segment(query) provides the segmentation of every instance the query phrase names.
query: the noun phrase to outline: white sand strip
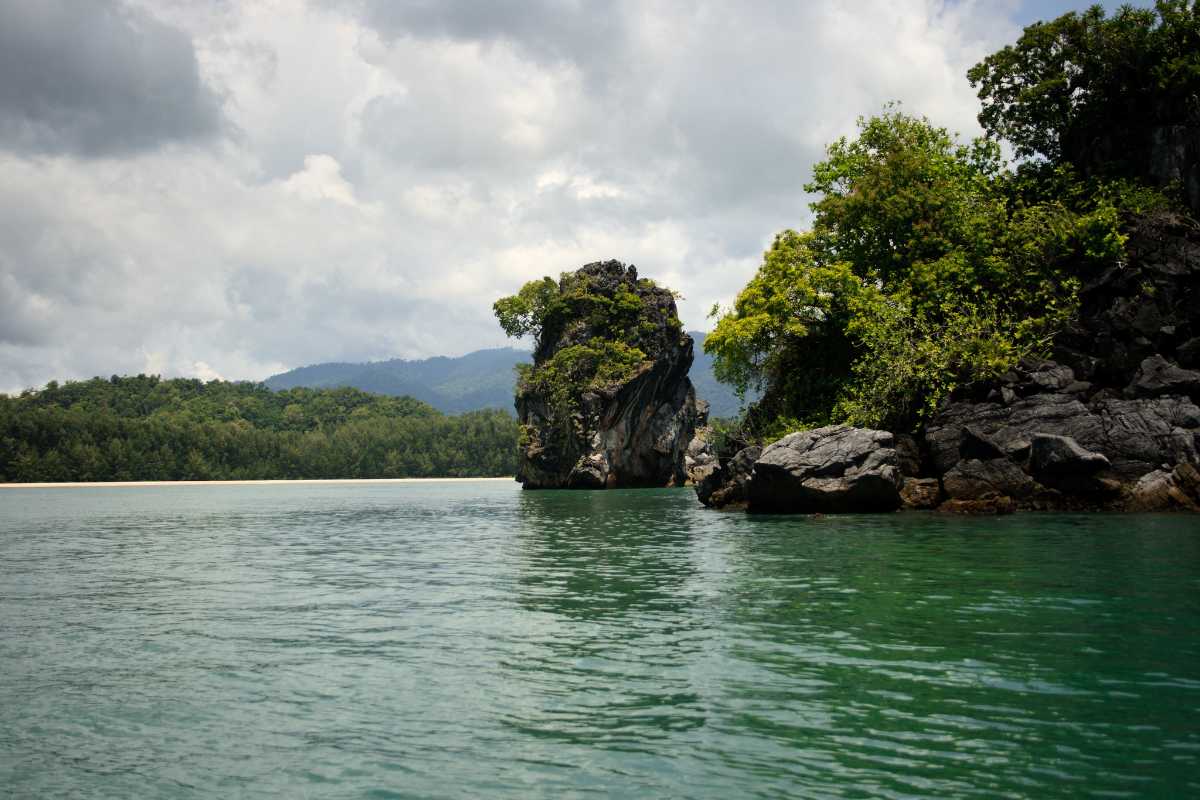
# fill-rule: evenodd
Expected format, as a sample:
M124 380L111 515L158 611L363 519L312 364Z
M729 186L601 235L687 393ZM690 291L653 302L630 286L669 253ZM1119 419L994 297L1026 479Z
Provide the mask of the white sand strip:
M0 489L102 488L164 487L183 486L236 486L346 484L402 484L468 482L514 482L514 477L470 478L445 477L441 478L350 479L249 480L211 481L182 480L178 481L89 482L47 483L0 483Z

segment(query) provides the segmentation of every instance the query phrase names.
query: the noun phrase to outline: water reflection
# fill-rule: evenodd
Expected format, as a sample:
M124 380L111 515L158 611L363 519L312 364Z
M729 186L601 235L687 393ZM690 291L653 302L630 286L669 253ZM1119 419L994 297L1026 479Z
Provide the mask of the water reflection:
M505 715L506 725L534 739L597 745L608 748L641 750L660 739L704 725L703 693L689 667L705 645L707 627L695 604L697 574L693 552L697 531L679 523L678 493L631 490L608 492L525 492L520 495L517 565L517 601L530 616L524 630L513 633L520 644L520 657L503 661L514 691L523 694L522 713Z
M522 493L510 484L198 488L0 495L0 787L17 797L392 796L975 797L1200 796L1200 729L1200 537L1194 517L1023 516L989 521L903 514L853 518L754 517L706 512L687 491Z
M617 622L636 614L635 629L646 613L654 615L684 615L690 610L691 596L684 588L695 576L692 549L696 531L678 523L672 496L641 490L602 492L522 492L519 501L519 600L529 610L558 614L575 620Z

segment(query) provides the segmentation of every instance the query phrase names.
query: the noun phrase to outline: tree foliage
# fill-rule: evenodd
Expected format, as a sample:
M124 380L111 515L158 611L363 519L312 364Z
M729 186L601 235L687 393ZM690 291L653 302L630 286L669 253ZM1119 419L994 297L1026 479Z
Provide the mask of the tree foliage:
M963 145L944 129L893 108L860 123L860 136L832 143L806 189L817 194L812 231L777 235L758 272L718 322L705 347L715 358L718 375L743 391L754 385L766 391L750 421L759 428L750 435L767 437L793 428L837 422L899 427L915 424L957 386L998 374L1024 355L1045 353L1054 334L1073 314L1079 277L1120 260L1123 244L1118 209L1104 193L1080 188L1069 204L1019 183L1006 171L995 142L979 139Z
M1200 4L1192 0L1159 0L1153 10L1123 6L1109 18L1101 5L1028 26L1017 42L985 58L967 73L982 103L979 122L990 135L1010 141L1019 157L1040 157L1055 163L1068 162L1086 173L1141 178L1140 154L1145 151L1145 132L1157 126L1183 123L1200 113Z
M515 469L516 422L508 413L488 410L449 417L412 398L377 396L354 389L291 389L275 393L261 384L159 378L143 375L56 384L15 396L0 395L0 481L108 481L131 480L351 478L511 475Z
M625 382L662 349L667 338L677 339L683 330L669 293L647 278L637 279L634 268L609 262L562 274L557 282L548 277L526 283L517 294L497 300L492 309L508 336L531 335L535 341L535 363L518 368L518 392L545 398L555 410L560 424L569 425L571 414L578 410L584 393ZM665 298L669 311L656 302Z

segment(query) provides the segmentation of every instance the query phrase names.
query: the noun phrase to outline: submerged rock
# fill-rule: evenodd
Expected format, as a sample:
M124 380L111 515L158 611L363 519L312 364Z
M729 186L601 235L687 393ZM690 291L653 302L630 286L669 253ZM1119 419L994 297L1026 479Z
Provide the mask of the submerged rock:
M827 427L790 434L766 447L755 463L749 485L749 510L768 512L828 512L891 511L900 507L901 469L893 435L887 432L839 426Z

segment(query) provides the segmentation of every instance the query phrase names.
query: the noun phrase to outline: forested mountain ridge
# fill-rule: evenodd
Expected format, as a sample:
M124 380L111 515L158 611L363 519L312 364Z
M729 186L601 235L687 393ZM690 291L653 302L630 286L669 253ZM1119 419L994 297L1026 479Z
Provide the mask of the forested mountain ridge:
M172 379L141 375L58 384L12 396L0 395L0 481L31 482L94 481L502 476L513 474L517 425L509 413L490 409L450 417L413 398L375 395L351 388L271 390L262 384Z
M392 359L383 361L362 363L330 362L302 367L269 377L263 383L272 389L352 387L382 395L413 397L445 413L458 413L486 408L511 409L516 364L530 361L529 352L511 348L495 348L475 351L460 357L436 357L419 360Z
M329 362L302 367L269 377L263 382L272 389L340 387L353 387L366 391L395 396L406 395L422 401L445 413L456 413L487 408L512 410L516 365L532 360L529 352L513 348L496 348L475 351L459 357L437 357L420 360L391 359L384 361L361 363ZM739 413L739 400L731 388L718 382L713 374L713 357L703 351L705 333L689 332L695 341L694 360L689 376L695 386L698 397L710 403L712 417L733 418Z

